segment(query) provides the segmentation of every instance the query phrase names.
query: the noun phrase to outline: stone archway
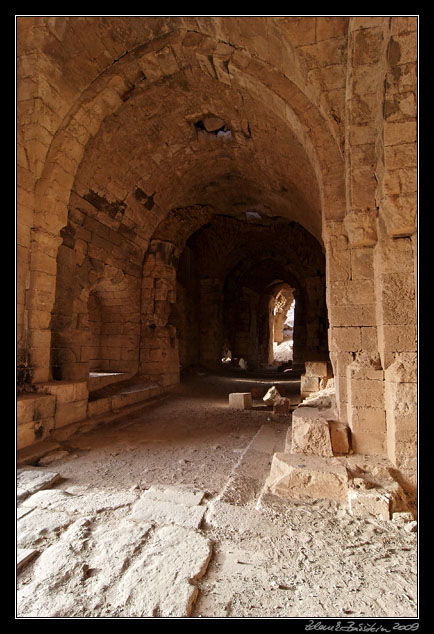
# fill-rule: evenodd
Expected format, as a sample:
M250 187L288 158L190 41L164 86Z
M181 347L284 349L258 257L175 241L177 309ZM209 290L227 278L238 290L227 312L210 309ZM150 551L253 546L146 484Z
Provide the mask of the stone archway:
M217 214L257 213L270 217L275 215L300 224L325 246L329 344L337 388L339 416L351 426L357 451L391 457L413 483L416 472L415 368L417 364L416 329L416 68L415 23L407 17L279 17L263 20L236 18L187 18L77 18L25 17L18 19L18 205L19 229L18 358L24 385L40 385L52 378L52 318L58 291L57 257L65 239L72 241L77 267L82 256L91 257L93 270L109 265L128 274L142 315L149 311L145 299L150 297L166 320L170 292L162 284L149 295L144 291L142 266L157 228L172 210L198 204L211 206ZM194 125L209 117L218 118L231 133L230 139ZM142 361L153 349L143 342ZM140 341L153 340L147 332L144 324Z
M274 296L270 307L272 311L273 317L272 331L273 333L273 363L286 363L293 360L293 346L294 316L295 308L294 289L287 285L283 284L274 290ZM284 344L281 351L278 344ZM291 310L291 316L288 315Z

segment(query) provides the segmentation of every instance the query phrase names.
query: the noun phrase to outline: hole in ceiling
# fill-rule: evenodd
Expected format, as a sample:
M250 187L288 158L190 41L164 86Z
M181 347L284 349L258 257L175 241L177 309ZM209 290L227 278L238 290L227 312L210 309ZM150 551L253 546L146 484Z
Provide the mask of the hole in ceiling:
M230 129L223 120L218 117L212 116L208 116L194 122L194 127L197 133L201 134L205 133L209 135L213 135L219 138L232 138L232 133Z

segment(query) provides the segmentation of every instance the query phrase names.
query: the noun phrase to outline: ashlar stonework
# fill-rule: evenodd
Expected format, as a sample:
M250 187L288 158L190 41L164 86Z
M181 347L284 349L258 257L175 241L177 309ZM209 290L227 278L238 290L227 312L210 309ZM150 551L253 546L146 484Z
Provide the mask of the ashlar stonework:
M227 377L224 412L243 421L259 420L286 427L287 444L265 459L270 489L282 499L322 496L324 487L356 514L404 512L417 498L418 450L417 299L418 277L417 190L418 16L16 16L16 217L17 447L20 466L35 467L44 456L48 470L70 454L66 443L73 435L110 427L112 423L172 398L192 378ZM198 565L184 562L180 592L187 613L195 599L190 581L207 561L208 543L195 533L203 510L193 512L195 526L163 524L171 503L162 501L159 534L143 533L143 553L166 540L174 557L183 559L174 542L184 533L200 555ZM342 464L353 457L387 464L400 488L376 492L354 488ZM30 544L23 545L20 562L39 570L34 592L44 583L43 559L65 559L70 575L81 574L67 537L37 564ZM235 484L244 478L246 500L265 484L262 476L238 473L230 499L245 503ZM82 543L93 530L82 517L67 529ZM172 614L164 596L159 604L151 597L142 615ZM43 490L30 495L20 485L20 495L50 506L59 500ZM290 357L280 360L274 352L291 335ZM123 587L121 596L139 611L139 597ZM137 544L141 538L133 518L124 525ZM137 499L137 514L147 518L147 496ZM273 386L281 401L263 398ZM131 586L141 577L139 568L131 570ZM294 311L291 326L284 330L289 308Z

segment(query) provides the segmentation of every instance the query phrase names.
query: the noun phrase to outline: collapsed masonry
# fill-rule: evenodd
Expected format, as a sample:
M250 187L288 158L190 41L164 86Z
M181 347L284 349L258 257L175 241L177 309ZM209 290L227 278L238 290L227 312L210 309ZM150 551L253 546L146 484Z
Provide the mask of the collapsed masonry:
M23 16L17 18L17 355L18 367L17 448L28 452L77 428L106 420L170 390L180 381L180 371L197 364L210 368L219 367L224 344L251 369L268 364L273 352L273 301L282 288L295 289L293 366L319 362L328 364L327 374L320 378L307 366L301 389L306 397L333 378L339 422L350 427L353 453L390 460L408 491L417 491L417 18L404 16L205 17L197 16Z
M400 482L399 475L388 460L355 454L352 448L351 430L348 425L339 421L334 387L328 387L312 393L298 405L291 402L290 398L281 396L276 387L272 386L264 394L264 388L253 388L251 392L229 394L229 408L245 410L254 408L255 399L261 398L273 414L267 420L277 419L281 424L288 420L288 424L284 451L273 455L270 472L258 500L258 504L270 494L290 500L307 501L326 499L335 501L347 508L350 514L359 517L376 517L384 520L397 519L401 517L414 518L416 514L415 500L407 494ZM314 364L315 372L319 372L318 364Z

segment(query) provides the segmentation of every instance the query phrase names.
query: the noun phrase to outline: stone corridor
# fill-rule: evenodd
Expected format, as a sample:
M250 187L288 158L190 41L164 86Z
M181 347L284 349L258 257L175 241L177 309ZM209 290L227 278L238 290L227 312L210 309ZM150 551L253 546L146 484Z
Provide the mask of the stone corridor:
M16 415L19 614L143 616L252 616L264 609L272 615L365 615L415 616L415 556L418 490L418 273L417 190L418 16L16 16ZM385 590L367 589L368 559ZM141 588L152 580L157 592L142 604ZM172 605L164 590L175 583L180 603ZM180 565L161 577L171 556ZM106 562L111 547L119 554L112 567ZM314 563L323 551L328 557L325 568Z

